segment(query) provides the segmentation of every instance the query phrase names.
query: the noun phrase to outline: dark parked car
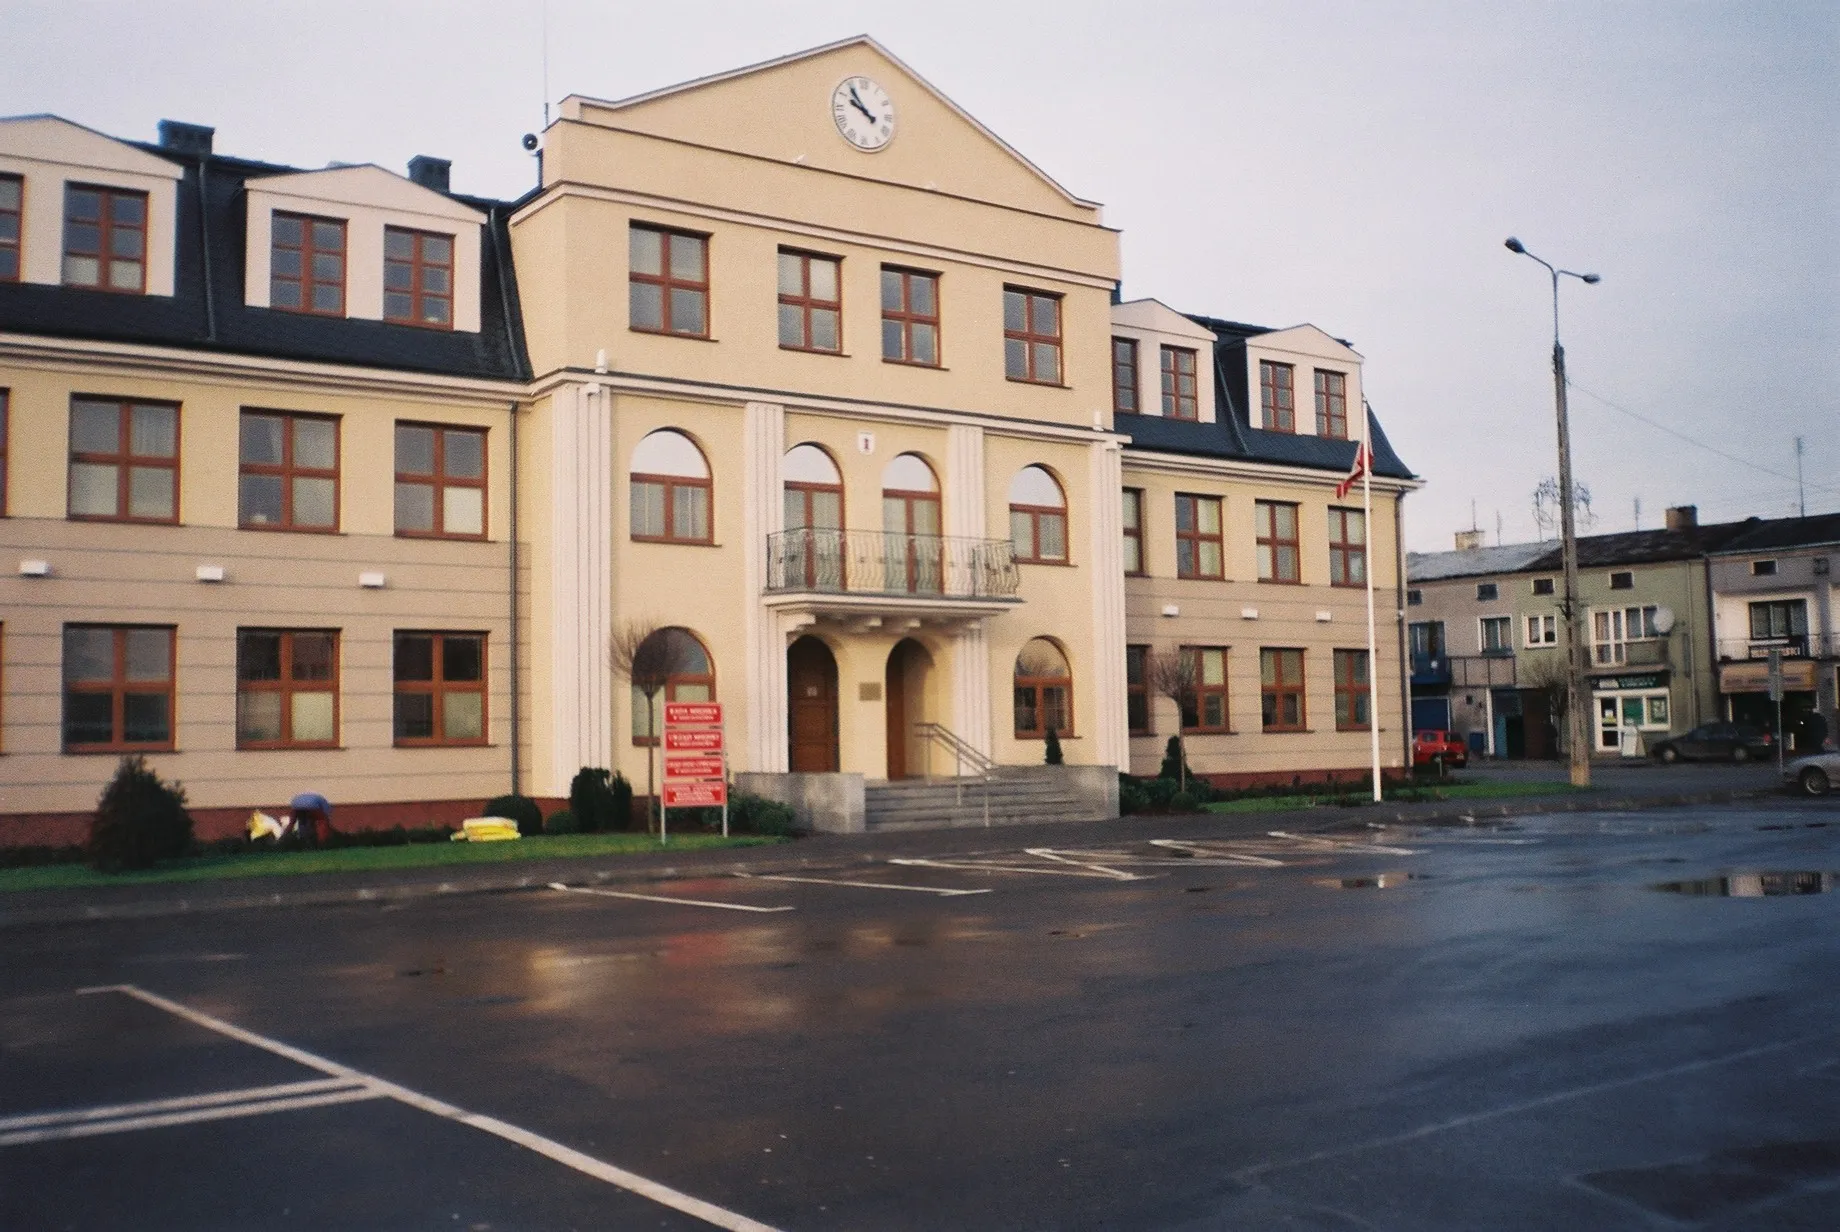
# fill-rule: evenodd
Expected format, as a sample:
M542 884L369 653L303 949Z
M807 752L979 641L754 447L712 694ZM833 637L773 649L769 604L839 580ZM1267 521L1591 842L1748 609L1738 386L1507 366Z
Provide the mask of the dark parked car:
M1657 742L1650 746L1651 755L1657 760L1670 763L1680 760L1725 760L1737 762L1771 757L1774 753L1773 737L1769 733L1756 728L1727 722L1716 722L1702 725L1686 733Z

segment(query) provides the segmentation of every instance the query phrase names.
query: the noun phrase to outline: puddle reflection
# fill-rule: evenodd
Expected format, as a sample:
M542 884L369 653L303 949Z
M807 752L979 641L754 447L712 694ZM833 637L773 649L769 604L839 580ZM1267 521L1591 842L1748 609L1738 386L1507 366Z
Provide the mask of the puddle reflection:
M1833 891L1835 884L1835 874L1815 871L1778 871L1773 872L1741 873L1712 878L1658 883L1650 888L1661 892L1695 896L1756 898L1821 894Z
M1429 875L1398 871L1389 871L1365 876L1342 878L1320 878L1313 881L1316 886L1334 889L1390 889L1402 887L1409 882L1427 879Z

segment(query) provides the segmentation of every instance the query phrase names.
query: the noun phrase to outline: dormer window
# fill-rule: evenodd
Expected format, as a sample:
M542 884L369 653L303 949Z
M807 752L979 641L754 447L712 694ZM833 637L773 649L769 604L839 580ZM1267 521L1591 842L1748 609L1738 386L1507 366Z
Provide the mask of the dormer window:
M454 243L452 236L393 227L385 227L384 320L446 329L452 327Z
M1294 369L1292 365L1268 361L1260 361L1260 372L1262 427L1268 430L1287 432L1295 432L1294 411Z
M1161 354L1162 409L1164 416L1177 419L1194 420L1199 418L1197 394L1197 353L1193 349L1162 346Z
M140 294L146 290L147 193L143 192L73 184L66 187L63 280L64 285Z
M317 314L343 316L345 309L346 224L339 220L276 212L272 218L271 280L270 307Z
M23 178L16 176L0 175L0 281L18 281L21 272L20 249L23 196Z
M1318 369L1315 372L1315 387L1317 435L1337 439L1348 439L1346 397L1346 377L1343 373Z

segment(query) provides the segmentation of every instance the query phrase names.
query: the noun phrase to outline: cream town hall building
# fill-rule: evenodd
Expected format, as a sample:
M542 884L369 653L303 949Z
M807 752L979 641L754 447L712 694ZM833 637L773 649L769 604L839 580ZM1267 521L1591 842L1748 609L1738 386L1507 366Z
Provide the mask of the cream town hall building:
M1105 812L1112 770L1154 773L1168 735L1186 731L1192 767L1228 782L1360 774L1377 721L1386 765L1403 764L1398 510L1416 481L1373 426L1372 510L1335 493L1367 428L1358 353L1312 325L1270 330L1121 298L1120 235L1076 197L867 37L621 101L569 97L542 139L542 185L515 203L453 194L445 162L301 171L213 154L209 129L164 124L160 144L122 142L49 116L0 121L0 549L0 843L75 823L123 752L144 751L212 824L301 790L322 790L354 825L455 818L505 789L556 799L580 766L612 766L643 785L659 717L614 671L609 646L630 628L660 629L675 664L660 698L724 702L731 769L750 787L799 800L820 825L860 825L862 784L1042 763L1046 732L1056 731L1087 809ZM1161 655L1189 661L1198 685L1183 707L1150 689L1146 667ZM1369 570L1382 616L1372 663L1363 622Z

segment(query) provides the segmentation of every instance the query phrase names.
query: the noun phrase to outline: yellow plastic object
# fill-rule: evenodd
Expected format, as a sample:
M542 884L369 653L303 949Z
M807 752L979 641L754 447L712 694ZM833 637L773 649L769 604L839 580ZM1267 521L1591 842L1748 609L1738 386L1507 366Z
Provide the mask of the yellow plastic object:
M450 836L452 841L467 841L480 842L514 840L521 837L515 822L500 817L467 819L463 821L461 830Z

